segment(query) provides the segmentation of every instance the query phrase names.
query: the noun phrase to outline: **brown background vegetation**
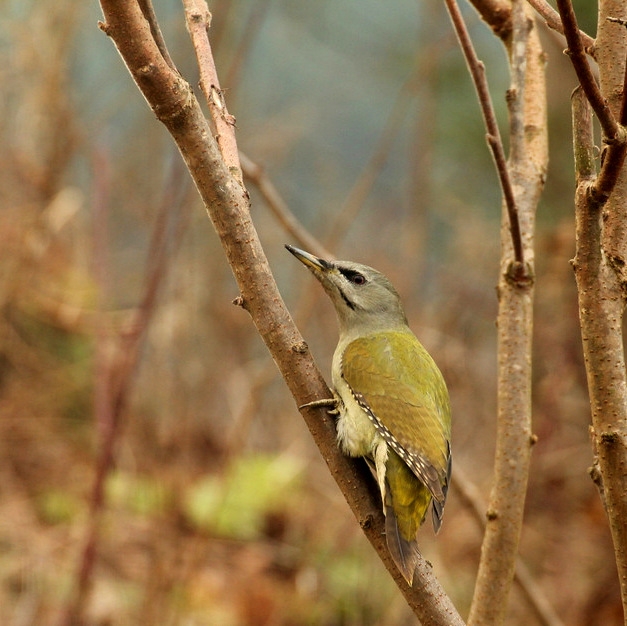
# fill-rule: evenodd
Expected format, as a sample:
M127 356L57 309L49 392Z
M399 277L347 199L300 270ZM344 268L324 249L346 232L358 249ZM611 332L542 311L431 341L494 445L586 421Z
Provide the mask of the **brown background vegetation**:
M136 376L128 378L128 401L106 489L106 503L88 612L93 624L402 624L412 616L352 518L247 315L230 303L238 294L217 240L165 132L151 119L110 43L96 28L97 8L68 0L61 2L4 3L0 40L3 96L0 108L0 622L13 625L54 624L74 586L104 419L101 405L108 366L122 367L116 347L129 334L155 255L150 240L165 206L168 216L158 301L146 335ZM495 331L499 196L471 87L442 10L400 1L395 15L347 2L304 5L216 1L212 35L230 111L237 116L239 146L263 166L303 222L324 242L340 221L337 255L370 264L387 273L401 292L412 326L443 369L454 405L454 461L487 499L491 478L495 405ZM535 336L534 450L521 555L566 624L621 624L619 595L606 516L586 471L592 459L588 435L589 414L577 319L575 285L569 260L574 254L568 96L576 80L561 55L562 43L547 36L552 134L551 169L539 217ZM333 313L322 292L282 248L287 236L250 185L254 218L282 291L323 371L327 371L337 335ZM481 532L453 489L438 539L424 526L421 547L463 615L471 598ZM193 59L177 3L155 3L176 61L194 83ZM481 56L486 60L498 104L506 84L502 53L485 28L470 18ZM524 600L514 592L509 624L534 624ZM354 208L348 227L340 222Z

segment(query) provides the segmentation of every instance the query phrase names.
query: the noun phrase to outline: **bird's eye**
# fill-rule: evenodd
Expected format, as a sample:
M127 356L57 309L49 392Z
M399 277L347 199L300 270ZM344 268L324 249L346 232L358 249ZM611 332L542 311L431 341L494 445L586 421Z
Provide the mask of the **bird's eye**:
M362 274L355 270L339 267L339 271L347 280L355 285L364 285L367 281L366 277Z

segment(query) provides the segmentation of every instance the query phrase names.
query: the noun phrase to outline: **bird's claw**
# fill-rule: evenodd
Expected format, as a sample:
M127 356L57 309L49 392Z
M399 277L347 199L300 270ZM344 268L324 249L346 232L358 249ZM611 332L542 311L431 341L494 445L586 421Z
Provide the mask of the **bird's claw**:
M299 409L308 408L313 408L330 407L327 412L330 415L337 416L340 412L338 407L339 403L337 398L326 398L322 399L319 399L299 406Z

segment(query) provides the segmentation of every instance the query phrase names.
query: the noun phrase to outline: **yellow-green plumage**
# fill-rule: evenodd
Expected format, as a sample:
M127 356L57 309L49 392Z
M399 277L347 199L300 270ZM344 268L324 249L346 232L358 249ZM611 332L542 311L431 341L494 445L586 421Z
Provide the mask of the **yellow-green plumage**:
M411 580L415 563L416 534L434 497L433 522L435 530L439 529L447 490L450 467L450 406L445 383L433 360L411 331L405 330L373 333L352 341L343 349L341 359L341 375L366 416L390 448L385 465L385 487L382 491L386 516L386 536L389 549L400 570Z
M407 581L411 586L418 553L416 534L431 503L434 529L439 530L449 482L451 462L450 444L451 430L451 414L448 394L444 380L436 364L409 328L398 295L387 278L370 267L344 261L328 262L288 246L289 250L312 270L334 303L340 327L340 339L333 358L332 375L339 416L337 424L339 446L347 455L366 457L379 485L386 521L386 539L391 555Z
M376 428L380 423L378 430L390 432L393 436L392 446L398 446L403 459L437 499L443 503L449 468L450 410L448 395L444 381L434 361L410 330L405 331L380 332L354 340L343 350L341 375L353 391L361 395L373 414ZM434 522L437 529L440 522Z

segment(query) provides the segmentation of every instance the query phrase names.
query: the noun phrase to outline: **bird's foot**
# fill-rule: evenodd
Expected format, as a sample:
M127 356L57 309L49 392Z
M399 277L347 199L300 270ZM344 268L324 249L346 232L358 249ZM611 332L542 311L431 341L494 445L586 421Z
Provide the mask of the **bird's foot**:
M339 415L339 403L338 399L334 397L335 398L329 398L319 399L299 406L299 409L308 408L312 408L329 407L328 414L336 416Z

